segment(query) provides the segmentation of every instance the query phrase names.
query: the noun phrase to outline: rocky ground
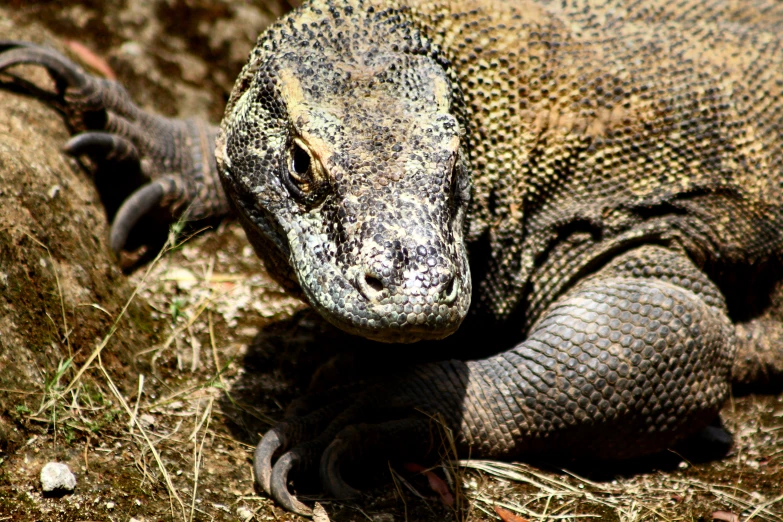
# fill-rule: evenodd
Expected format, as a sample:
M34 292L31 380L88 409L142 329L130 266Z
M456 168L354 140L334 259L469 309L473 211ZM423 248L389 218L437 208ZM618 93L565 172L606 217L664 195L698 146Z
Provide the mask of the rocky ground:
M2 75L0 89L0 369L0 520L79 520L300 520L280 509L254 487L250 458L259 436L280 416L286 404L304 390L317 366L354 341L329 326L272 282L250 249L238 224L230 221L188 239L189 233L170 243L160 258L123 274L107 246L106 219L87 166L60 153L68 133L55 109L19 93L11 77ZM505 520L711 520L714 512L725 520L783 520L783 396L771 394L734 397L723 411L724 422L736 439L728 456L700 463L688 453L672 453L619 469L583 463L564 470L552 464L451 463L424 475L395 465L376 473L363 498L351 504L315 496L331 520L403 521L498 520L497 507ZM290 5L219 0L130 0L120 3L62 1L55 10L50 3L17 0L0 4L0 32L4 37L44 43L95 69L116 74L143 107L167 115L193 115L219 121L228 90L258 32ZM45 494L40 483L40 471L50 460L65 463L75 475L76 487L71 494ZM49 88L47 76L28 67L14 71ZM436 487L445 483L455 501L451 507Z

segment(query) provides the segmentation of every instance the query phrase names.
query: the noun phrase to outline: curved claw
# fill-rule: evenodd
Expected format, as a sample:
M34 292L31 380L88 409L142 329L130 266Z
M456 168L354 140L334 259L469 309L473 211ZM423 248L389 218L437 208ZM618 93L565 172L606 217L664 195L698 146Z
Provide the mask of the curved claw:
M140 218L146 214L154 207L160 204L163 198L165 192L160 180L143 186L126 199L120 207L111 226L110 237L110 244L113 251L117 254L121 251L127 241L128 235Z
M20 40L0 39L0 52L11 48L24 47L37 47L38 45L31 42Z
M291 469L301 461L299 455L293 452L287 452L277 462L272 470L270 485L270 493L274 500L278 502L285 508L291 511L304 516L312 516L313 510L301 502L294 496L290 494L287 487L288 475Z
M331 495L339 499L346 499L358 497L360 492L347 484L342 478L340 470L340 458L344 443L339 439L335 439L326 449L322 455L320 463L320 472L322 487Z
M106 159L118 161L138 161L139 157L136 147L128 140L118 135L106 132L94 131L92 132L83 132L73 137L65 144L64 148L65 152L74 156L84 154L91 156L96 156L101 155Z
M0 53L0 71L12 66L20 64L32 64L44 66L54 78L70 87L82 88L87 84L88 78L81 68L56 51L41 47L28 45L20 46L13 46L16 42L10 42L8 49Z
M272 467L271 462L274 454L285 442L283 435L278 429L272 429L267 432L257 446L254 455L254 468L257 482L267 494L271 494L271 489L270 485L271 481Z

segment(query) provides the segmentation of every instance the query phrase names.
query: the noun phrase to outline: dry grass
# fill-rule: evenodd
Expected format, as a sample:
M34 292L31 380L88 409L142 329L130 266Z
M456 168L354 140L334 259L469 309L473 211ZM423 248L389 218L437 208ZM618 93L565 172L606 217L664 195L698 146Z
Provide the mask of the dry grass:
M489 461L462 461L461 465L508 483L528 484L534 492L525 496L523 502L512 500L500 500L477 490L471 497L478 509L490 515L491 507L497 505L534 520L575 520L585 518L604 519L610 512L618 521L627 522L647 520L691 520L695 518L687 506L697 497L702 502L709 503L736 514L743 520L782 520L780 505L783 495L764 501L759 494L737 487L705 481L690 477L681 477L661 474L641 475L620 481L615 480L608 484L591 481L566 470L559 474L543 472L525 464L513 464Z

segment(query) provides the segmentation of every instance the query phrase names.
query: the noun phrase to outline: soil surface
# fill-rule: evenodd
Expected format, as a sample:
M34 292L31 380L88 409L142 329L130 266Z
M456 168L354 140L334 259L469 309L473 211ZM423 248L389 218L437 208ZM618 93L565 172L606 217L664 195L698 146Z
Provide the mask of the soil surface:
M174 239L160 258L123 275L108 246L106 216L92 182L90 165L65 156L60 149L69 135L56 109L22 93L9 75L0 76L0 464L0 521L303 520L279 508L254 486L251 461L259 436L281 417L286 404L306 390L317 367L359 342L333 329L299 301L288 296L268 277L236 222L228 221L192 237ZM723 423L735 439L728 451L701 441L656 457L618 467L600 463L560 463L508 464L476 461L438 466L429 475L393 463L362 479L364 497L349 504L318 496L318 487L300 491L309 502L319 501L332 521L385 521L500 520L497 509L506 509L503 520L712 520L714 511L724 520L783 520L783 394L733 397L722 411ZM229 90L259 31L291 6L282 3L191 0L60 1L56 10L46 1L16 0L0 4L0 31L4 38L42 42L97 70L104 61L142 107L169 116L197 116L218 122ZM44 495L39 478L42 467L49 461L66 463L77 478L76 489L68 494ZM28 66L13 71L42 87L51 88L47 75ZM444 483L455 503L447 505L448 495L436 492Z

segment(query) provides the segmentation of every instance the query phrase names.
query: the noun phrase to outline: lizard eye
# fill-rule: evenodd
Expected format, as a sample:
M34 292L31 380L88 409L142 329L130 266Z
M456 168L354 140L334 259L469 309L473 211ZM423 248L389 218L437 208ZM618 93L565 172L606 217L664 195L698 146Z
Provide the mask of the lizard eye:
M289 154L289 159L287 167L284 170L282 177L285 185L293 196L308 204L313 204L318 201L323 183L322 175L320 177L317 163L311 156L305 144L296 138L292 142Z
M304 177L309 173L311 164L310 156L300 145L295 142L293 146L291 164L292 175L296 177Z

